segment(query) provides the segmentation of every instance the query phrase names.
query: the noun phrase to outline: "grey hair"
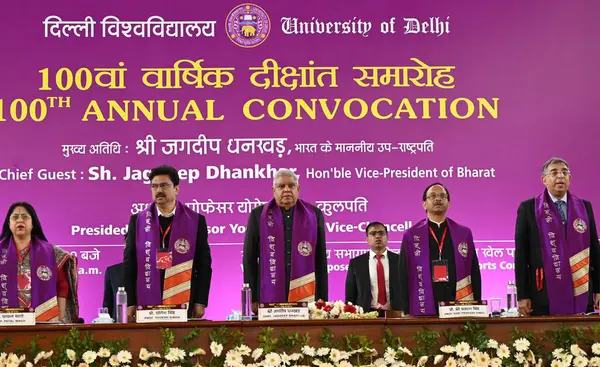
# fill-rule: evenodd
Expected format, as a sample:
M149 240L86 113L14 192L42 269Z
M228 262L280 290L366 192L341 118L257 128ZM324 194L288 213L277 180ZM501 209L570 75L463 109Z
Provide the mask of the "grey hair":
M568 169L569 167L569 166L567 162L563 159L558 157L552 157L545 162L542 168L542 175L546 175L549 165L554 164L560 163L564 164Z
M273 187L274 187L278 178L284 176L291 177L293 178L295 183L298 184L299 179L298 175L293 172L292 170L284 168L281 168L275 173L273 181Z

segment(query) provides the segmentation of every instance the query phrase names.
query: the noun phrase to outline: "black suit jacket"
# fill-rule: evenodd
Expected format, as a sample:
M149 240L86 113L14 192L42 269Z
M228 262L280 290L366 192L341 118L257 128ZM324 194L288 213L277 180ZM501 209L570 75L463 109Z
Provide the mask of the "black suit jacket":
M370 251L350 260L346 278L345 291L345 301L361 306L365 312L370 311L372 298L371 289L371 284L369 268L369 263ZM389 301L391 309L398 311L402 309L400 297L402 293L400 289L399 272L399 262L400 256L389 249L387 252L389 264L389 285L390 299Z
M124 286L124 267L123 263L119 263L108 267L105 272L104 290L103 307L108 308L109 313L112 318L116 320L115 308L116 294L118 292L118 288Z
M206 221L203 215L199 214L197 237L192 268L191 289L189 309L191 315L193 308L193 304L199 304L207 306L212 274L212 261L208 239L208 234ZM137 269L136 236L137 214L131 216L129 224L124 257L124 284L128 297L128 306L137 306Z
M260 270L259 266L260 248L260 218L264 205L260 205L251 211L249 218L244 242L243 259L244 282L250 284L253 301L259 301L260 289ZM320 300L327 301L328 297L328 277L324 217L322 212L318 207L311 205L316 214L318 229L315 259L315 267L316 289L315 300ZM290 274L291 267L291 263L286 263L286 274ZM289 279L286 288L286 295L289 291ZM296 250L292 248L291 251Z
M536 288L536 269L543 268L542 254L539 231L535 215L535 199L532 198L521 203L518 209L515 234L515 274L518 300L531 299L533 311L532 316L549 315L549 304L545 278L544 279L541 291ZM590 286L588 312L593 312L593 293L600 293L600 250L597 231L592 206L588 201L584 201L590 225Z

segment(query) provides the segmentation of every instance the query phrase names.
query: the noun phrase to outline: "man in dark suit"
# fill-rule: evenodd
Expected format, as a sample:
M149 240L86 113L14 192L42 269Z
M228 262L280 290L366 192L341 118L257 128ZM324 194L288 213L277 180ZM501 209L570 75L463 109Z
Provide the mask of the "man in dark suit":
M116 298L116 293L118 292L118 288L124 286L124 268L123 263L117 263L119 264L112 265L106 268L105 273L104 290L103 307L108 308L108 311L112 318L116 320L115 306ZM124 233L124 241L125 247L127 242L127 233Z
M298 198L300 189L297 176L292 170L282 169L275 174L272 191L275 199L252 210L249 217L244 243L243 260L244 282L250 284L253 302L253 312L257 312L258 302L291 302L327 300L328 294L328 278L324 218L321 209Z
M212 274L211 257L206 220L204 216L195 212L176 198L180 190L178 170L170 166L159 166L151 170L149 177L153 202L147 209L130 217L124 260L124 283L128 298L128 318L133 321L136 305L147 305L151 306L165 304L175 305L188 304L189 317L202 318L207 306Z
M124 267L122 262L108 267L105 272L104 290L103 307L109 308L107 309L112 318L116 320L115 305L115 301L116 295L118 288L124 286Z
M578 198L569 191L571 177L568 163L560 158L551 158L543 165L541 179L545 186L543 192L537 196L521 203L518 209L515 234L515 272L520 314L536 316L547 315L574 315L592 311L600 306L600 249L593 211L590 202Z
M372 310L401 310L401 296L398 265L399 255L389 251L387 247L388 239L387 229L381 222L371 222L366 229L367 241L370 247L369 252L351 259L348 267L345 289L345 301L362 307L365 312Z

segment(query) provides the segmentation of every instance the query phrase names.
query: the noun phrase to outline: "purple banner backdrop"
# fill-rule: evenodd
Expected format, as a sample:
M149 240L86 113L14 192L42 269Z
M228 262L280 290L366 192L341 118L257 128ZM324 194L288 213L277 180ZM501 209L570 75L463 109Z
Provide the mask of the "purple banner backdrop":
M421 204L422 189L435 180L448 185L452 198L449 216L473 229L483 273L483 297L504 297L507 282L513 278L514 227L518 202L541 192L540 166L549 156L562 156L571 163L574 192L598 205L596 158L600 157L596 135L600 53L595 29L600 5L597 1L410 2L308 1L301 3L257 1L271 21L258 24L261 14L256 10L247 20L266 37L261 45L246 49L231 41L226 30L228 14L241 3L226 1L205 5L189 0L165 2L153 0L121 2L3 2L0 6L2 61L0 72L0 179L1 183L0 208L7 208L12 201L27 200L36 207L49 240L79 255L81 270L80 296L83 317L89 322L101 304L104 268L122 260L122 232L130 217L151 199L150 187L138 173L164 162L184 171L179 198L207 216L214 269L207 318L222 319L239 305L242 243L249 209L270 198L273 168L295 168L300 177L301 197L322 206L326 214L329 257L330 299L343 299L347 262L366 249L364 223L375 220L390 224L390 248L398 251L403 230L425 216ZM179 67L192 69L180 77L193 84L201 68L231 68L232 82L216 89L214 70L201 89L182 81L182 88L152 88L142 82L148 68L172 68L180 60L202 61L200 66L183 62ZM253 86L251 76L269 58L282 67L335 67L336 80L325 74L322 86L307 87L293 75L273 86L273 72L268 70L255 83L271 78L271 87ZM95 80L85 78L110 67L118 77L122 61L124 88L101 87L111 75ZM153 121L139 111L136 119L133 100L154 108ZM393 67L378 70L378 78L364 80L358 68ZM317 106L314 116L296 107L298 99ZM172 122L161 121L159 103L165 103L165 116L179 115ZM297 21L314 27L300 35ZM188 101L196 101L198 110L191 108L182 120ZM24 106L32 106L33 113L22 114ZM124 111L111 110L110 103L118 104ZM372 76L376 69L365 69L366 76ZM372 86L374 79L388 85ZM268 103L279 98L271 111Z

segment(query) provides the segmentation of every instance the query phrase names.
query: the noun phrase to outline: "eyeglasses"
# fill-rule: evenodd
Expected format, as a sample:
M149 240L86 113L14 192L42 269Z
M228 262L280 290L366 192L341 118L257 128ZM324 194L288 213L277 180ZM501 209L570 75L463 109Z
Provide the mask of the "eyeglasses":
M31 216L28 214L24 213L22 214L14 214L10 216L10 219L14 222L18 221L20 217L23 221L27 221L31 219Z
M385 236L386 234L386 232L382 230L383 231L372 231L368 233L370 236L375 237L379 235L380 236Z
M570 171L566 169L564 169L560 171L554 170L552 170L546 174L554 178L558 176L560 174L562 174L563 177L567 177L570 173Z
M160 188L162 190L164 190L172 186L172 184L171 183L163 182L164 183L156 184L151 184L151 186L152 190L156 190Z
M442 200L446 200L448 197L448 195L444 193L440 193L442 194L431 194L426 198L432 201L436 199L436 198L440 198Z

